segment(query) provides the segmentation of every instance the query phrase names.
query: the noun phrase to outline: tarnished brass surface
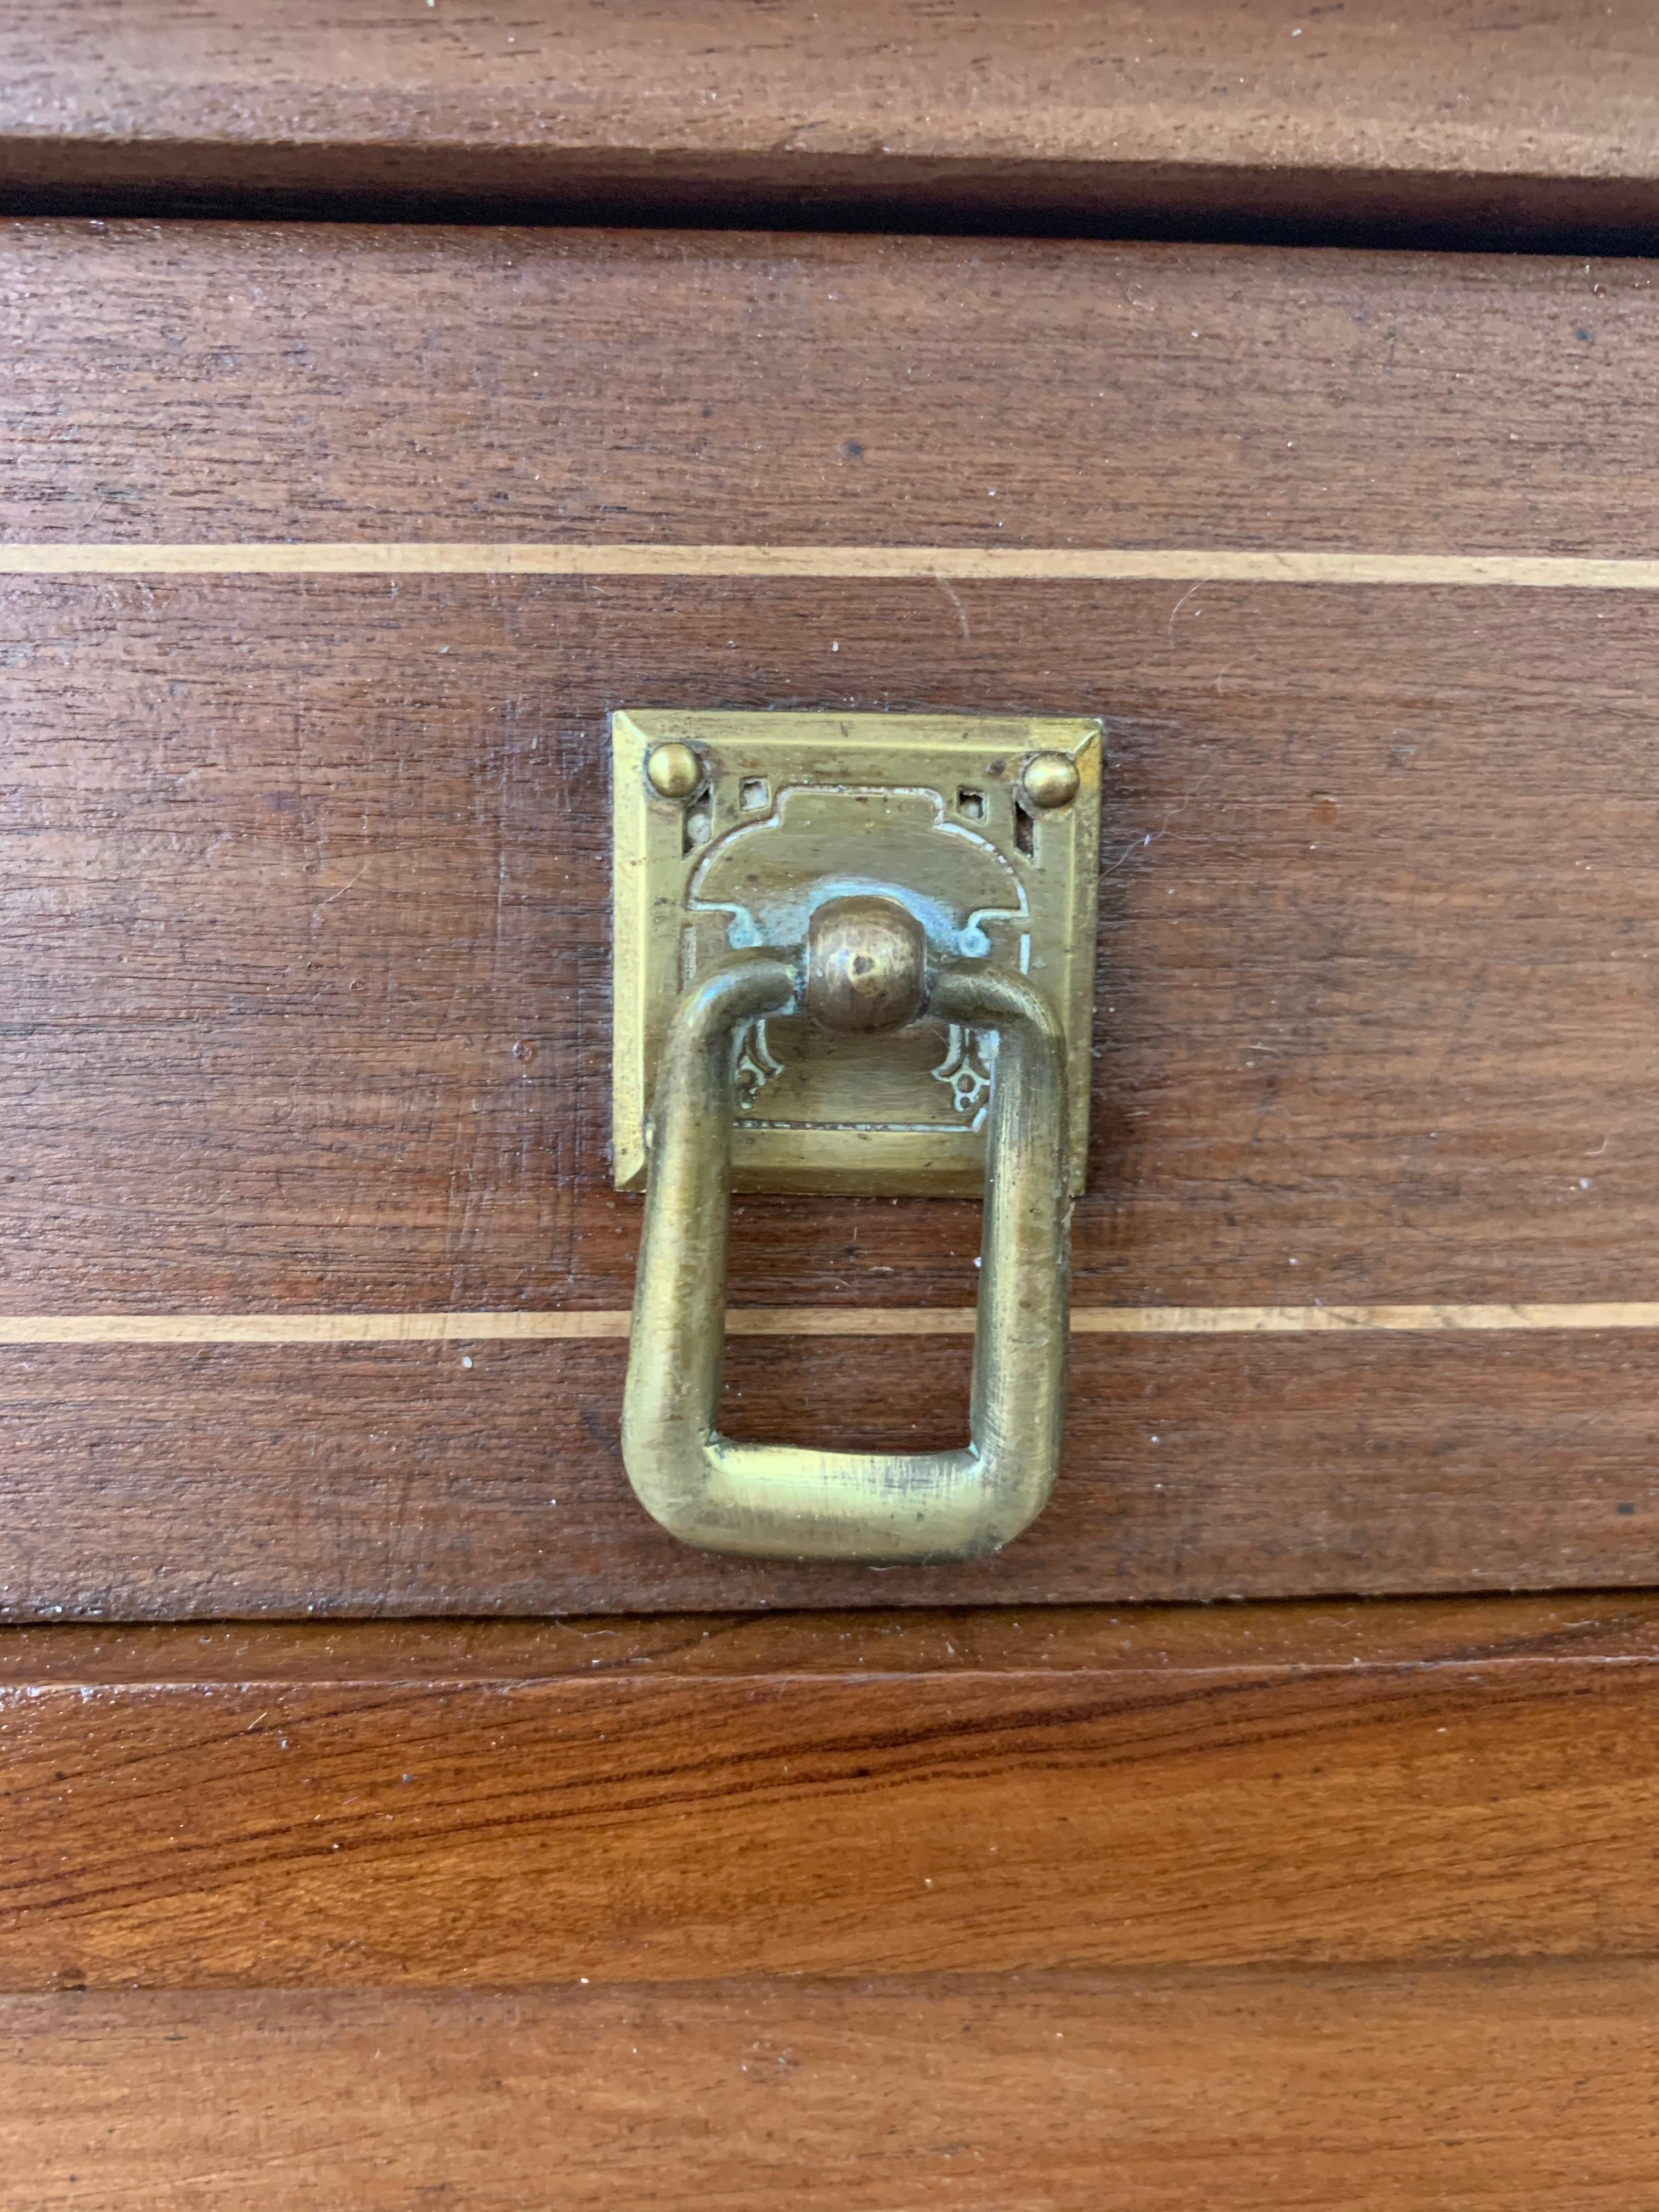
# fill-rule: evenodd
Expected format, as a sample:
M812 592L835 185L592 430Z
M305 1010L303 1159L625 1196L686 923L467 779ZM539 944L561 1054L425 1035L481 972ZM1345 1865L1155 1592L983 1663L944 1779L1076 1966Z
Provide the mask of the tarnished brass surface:
M967 1444L939 1454L842 1454L805 1446L736 1443L718 1435L736 1062L747 1024L792 1010L805 994L804 958L759 950L738 954L693 982L678 1005L661 1055L623 1422L623 1456L636 1494L658 1522L687 1542L713 1551L793 1559L943 1560L993 1553L1021 1531L1044 1506L1055 1477L1064 1419L1070 1213L1066 1168L1066 1073L1060 1032L1051 1010L1027 983L987 963L942 969L927 1001L929 1017L969 1027L988 1039L992 1066L981 1274Z
M1021 778L1022 791L1033 805L1046 809L1069 805L1076 797L1079 787L1079 776L1075 763L1066 756L1055 753L1039 754L1027 763Z
M921 927L902 905L890 897L869 893L833 900L817 909L808 927L805 1008L811 1018L828 1030L855 1034L891 1031L908 1025L920 1015L927 994L927 945Z
M659 796L672 800L685 801L696 795L703 782L703 769L697 755L687 745L672 740L652 747L645 763L647 780Z
M651 712L614 714L615 828L614 1166L619 1187L637 1189L646 1182L645 1127L667 1029L680 994L744 949L794 953L817 915L845 898L876 894L901 903L921 931L929 971L975 962L1035 986L1057 1018L1070 1085L1065 1150L1072 1190L1081 1190L1086 1145L1100 793L1100 726L1092 721L1037 718ZM923 1020L893 1034L818 1024L799 1010L757 1013L742 1026L732 1097L735 1188L928 1194L976 1191L984 1173L990 1081L988 1031L933 1005Z

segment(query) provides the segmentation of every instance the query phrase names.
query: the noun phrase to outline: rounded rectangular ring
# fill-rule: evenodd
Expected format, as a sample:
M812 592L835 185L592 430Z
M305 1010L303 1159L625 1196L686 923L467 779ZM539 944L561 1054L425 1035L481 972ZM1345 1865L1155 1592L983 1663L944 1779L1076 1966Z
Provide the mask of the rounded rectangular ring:
M1064 1421L1069 1267L1064 1060L1059 1027L1045 1001L1021 979L999 969L957 965L939 971L925 1009L933 1018L970 1026L995 1040L968 1444L933 1454L830 1452L807 1445L738 1443L714 1428L722 1376L734 1072L738 1042L750 1021L793 1008L802 987L798 960L752 951L696 981L679 1000L659 1064L622 1431L623 1459L635 1494L659 1524L686 1542L714 1552L794 1560L943 1561L993 1553L1024 1528L1045 1505L1055 1478Z

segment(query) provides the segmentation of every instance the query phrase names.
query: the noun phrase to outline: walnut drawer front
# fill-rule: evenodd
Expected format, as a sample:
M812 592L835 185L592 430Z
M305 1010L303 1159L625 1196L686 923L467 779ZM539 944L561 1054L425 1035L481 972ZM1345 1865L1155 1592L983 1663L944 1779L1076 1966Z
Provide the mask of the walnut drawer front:
M1656 1570L1650 1411L1654 877L1655 293L1649 264L1057 242L39 221L0 237L15 334L2 521L6 1177L0 1188L0 1608L10 1619L939 1605L1643 1583ZM639 1202L610 1188L606 714L642 702L1100 714L1108 733L1091 1185L1076 1213L1072 1427L1054 1504L997 1559L886 1573L715 1559L675 1547L633 1504L615 1442ZM968 1203L750 1199L736 1223L727 1418L735 1432L940 1445L961 1428L978 1213Z

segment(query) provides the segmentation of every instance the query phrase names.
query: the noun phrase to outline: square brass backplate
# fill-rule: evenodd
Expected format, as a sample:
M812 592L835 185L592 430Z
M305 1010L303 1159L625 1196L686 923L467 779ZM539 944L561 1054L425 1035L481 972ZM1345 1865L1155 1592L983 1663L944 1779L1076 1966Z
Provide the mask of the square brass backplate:
M1083 1188L1089 1104L1100 790L1100 726L1095 720L933 715L629 711L614 714L614 1166L618 1188L644 1187L647 1115L661 1041L678 994L699 975L745 945L799 946L811 911L824 899L853 891L893 890L923 922L934 958L988 958L1026 976L1054 1008L1066 1039L1070 1171L1074 1192ZM978 1191L991 1072L978 1035L926 1019L895 1034L834 1036L797 1014L756 1024L739 1049L732 1178L739 1189L934 1194Z

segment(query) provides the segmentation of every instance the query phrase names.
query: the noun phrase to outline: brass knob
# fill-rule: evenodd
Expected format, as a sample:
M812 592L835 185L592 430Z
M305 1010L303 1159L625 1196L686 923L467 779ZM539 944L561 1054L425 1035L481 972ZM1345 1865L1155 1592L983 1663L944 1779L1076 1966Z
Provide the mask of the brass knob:
M894 899L872 894L848 896L825 902L813 915L809 927L805 1000L806 1012L825 1029L864 1034L902 1028L916 1019L926 997L926 939L921 925L902 904Z
M655 744L646 759L646 775L652 787L661 797L678 801L688 799L700 789L704 779L703 763L693 749L676 740Z
M1021 779L1024 793L1032 805L1045 810L1068 805L1077 794L1081 782L1076 763L1066 755L1054 752L1038 753L1027 763Z

